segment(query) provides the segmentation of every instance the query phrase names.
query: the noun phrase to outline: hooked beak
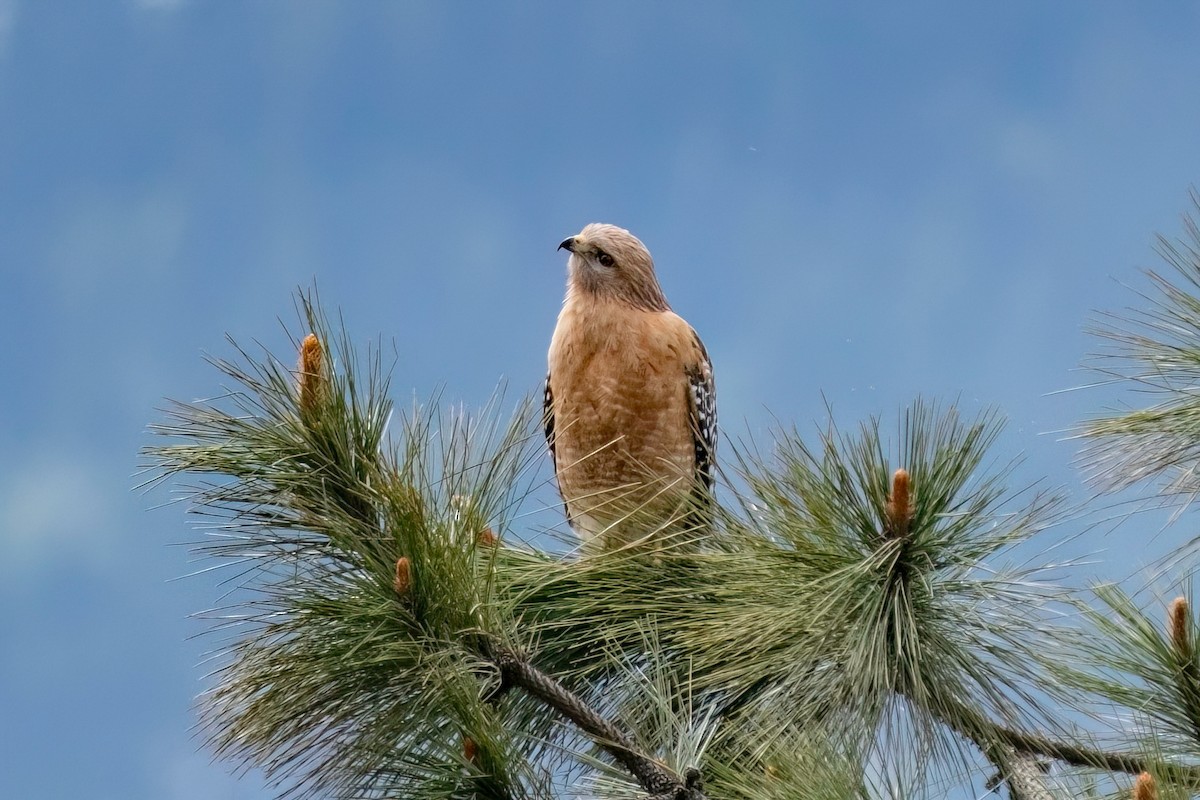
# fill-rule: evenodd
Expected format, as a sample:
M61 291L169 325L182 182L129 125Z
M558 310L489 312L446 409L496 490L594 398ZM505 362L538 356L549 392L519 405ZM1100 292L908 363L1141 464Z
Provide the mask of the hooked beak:
M574 254L576 245L576 237L568 237L560 243L557 249L562 250L564 249Z

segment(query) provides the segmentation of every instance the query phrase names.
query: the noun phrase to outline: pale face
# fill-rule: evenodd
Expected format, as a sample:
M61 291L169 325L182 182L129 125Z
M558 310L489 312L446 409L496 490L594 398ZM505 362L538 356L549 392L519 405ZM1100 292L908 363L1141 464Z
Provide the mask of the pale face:
M624 229L612 225L591 223L578 234L563 241L559 247L571 252L568 263L569 285L584 293L621 300L636 306L654 310L665 310L667 305L655 276L652 257L641 241Z

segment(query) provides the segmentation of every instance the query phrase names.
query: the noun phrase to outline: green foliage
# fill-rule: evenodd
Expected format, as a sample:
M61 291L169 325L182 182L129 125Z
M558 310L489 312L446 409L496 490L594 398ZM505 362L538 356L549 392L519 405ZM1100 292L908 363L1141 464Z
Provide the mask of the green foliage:
M524 737L479 696L498 676L468 643L476 633L507 634L488 601L497 550L477 537L487 523L503 531L519 480L532 455L527 436L533 413L525 401L507 425L420 408L399 417L399 431L388 437L392 410L376 349L361 364L343 333L313 409L298 409L295 374L273 358L256 361L239 349L243 363L215 362L238 385L215 401L176 406L157 431L173 441L147 451L166 472L222 476L189 490L196 510L210 521L213 537L202 552L237 566L250 593L225 610L222 627L235 633L203 707L211 745L218 754L264 770L273 779L314 792L351 797L403 784L406 797L494 797L541 796L546 776L528 761L511 757ZM320 342L334 341L324 320L306 297L303 308ZM401 595L393 586L401 557L410 563L411 588ZM477 763L466 763L464 737L477 743Z
M1112 733L1127 736L1131 732L1141 732L1141 739L1151 739L1159 753L1188 756L1196 753L1196 743L1200 736L1200 660L1194 645L1198 631L1195 616L1188 611L1189 602L1183 601L1184 614L1180 616L1182 639L1174 640L1164 604L1156 604L1157 620L1118 586L1104 585L1095 588L1097 607L1079 605L1088 627L1085 635L1075 638L1075 656L1053 665L1060 679L1078 690L1077 699L1098 698L1103 709L1115 704L1132 712L1130 718L1123 720Z
M1110 345L1095 358L1093 366L1112 381L1128 384L1151 400L1153 405L1098 417L1082 426L1081 434L1091 440L1083 459L1095 483L1106 489L1123 489L1145 481L1156 482L1160 498L1189 504L1200 491L1200 398L1195 391L1200 382L1200 227L1192 217L1184 217L1185 237L1173 241L1159 235L1157 249L1174 276L1148 270L1152 291L1142 296L1149 307L1106 317L1094 332ZM1193 193L1193 205L1200 211L1200 195Z
M1000 711L1005 704L996 687L1017 687L1029 664L1027 644L1043 620L1053 591L1032 581L1030 573L996 563L1006 550L1042 531L1052 519L1058 499L1034 492L1024 504L1004 488L1005 470L982 469L986 451L1001 427L993 414L964 422L953 408L946 411L918 402L903 413L898 452L888 459L878 418L870 421L854 435L841 434L834 426L821 435L819 448L810 448L795 431L777 436L775 464L742 461L744 475L753 492L749 530L743 532L768 574L767 585L782 588L769 610L729 603L723 631L774 635L750 649L734 640L705 660L717 683L747 687L774 673L776 683L800 689L793 701L841 708L843 698L854 697L868 714L879 714L894 693L930 710L944 700L981 699ZM894 468L906 468L913 486L911 519L903 536L889 530L888 497ZM839 664L838 669L817 669L809 680L798 680L797 665L810 671L822 662ZM729 657L738 650L757 653L752 663Z
M528 399L503 416L496 401L477 415L428 407L394 413L378 346L361 357L308 296L300 297L307 338L300 370L237 348L237 360L213 362L235 384L215 400L174 406L156 430L166 441L146 451L163 476L193 476L186 494L211 535L199 552L233 569L237 585L212 626L225 636L202 710L209 744L219 756L263 771L287 794L392 798L713 798L778 800L926 796L995 772L1013 797L1096 796L1129 790L1113 773L1154 772L1164 798L1200 788L1200 672L1195 615L1176 602L1169 627L1119 589L1102 586L1088 599L1053 583L1031 553L1048 551L1064 509L1058 495L1030 487L1012 490L1012 466L989 455L1003 426L992 411L973 418L920 400L902 410L894 439L877 417L846 433L832 421L812 439L791 428L775 431L766 450L743 444L726 461L728 504L711 509L704 527L652 545L561 555L524 543L538 540L516 527L543 449L537 409ZM1161 245L1186 285L1153 278L1163 295L1135 332L1112 330L1111 371L1164 394L1160 405L1090 423L1095 471L1121 487L1143 477L1163 477L1169 493L1194 493L1200 354L1200 231L1192 225L1192 244ZM1120 723L1114 751L1078 729L1087 714Z
M213 526L204 554L237 564L248 590L221 618L232 639L203 710L216 753L261 768L287 788L336 795L540 797L565 776L593 774L586 784L603 796L636 796L628 775L604 782L606 758L550 710L503 686L480 637L504 643L633 731L636 745L678 775L699 766L730 796L854 796L862 792L861 762L889 729L932 741L944 717L965 704L1009 719L1028 705L1029 644L1048 633L1044 611L1053 594L1023 572L984 563L1046 527L1055 500L1036 493L1023 503L1003 489L1004 470L985 469L985 451L1000 429L993 414L971 421L919 402L904 413L898 451L889 457L877 419L850 437L831 427L812 450L794 430L778 434L772 460L740 452L743 514L721 509L701 546L560 558L505 543L531 461L540 451L532 405L525 401L507 422L416 408L395 424L377 348L360 360L344 334L333 333L309 297L302 299L307 322L327 351L316 376L299 374L272 358L214 362L238 384L216 401L176 406L157 431L171 440L148 451L165 473L218 476L191 489L192 504ZM889 511L892 469L902 465L912 477L911 509L898 529ZM788 750L802 741L810 754L819 741L822 763L841 765L814 786ZM500 535L499 544L480 537L485 528ZM897 701L910 713L897 723Z

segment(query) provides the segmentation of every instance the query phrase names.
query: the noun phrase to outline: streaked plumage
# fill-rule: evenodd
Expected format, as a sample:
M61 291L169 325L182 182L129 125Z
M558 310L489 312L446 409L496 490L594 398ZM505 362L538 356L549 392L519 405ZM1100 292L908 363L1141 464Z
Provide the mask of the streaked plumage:
M710 358L695 331L669 307L656 278L650 253L634 235L616 226L593 223L559 245L569 252L567 293L550 346L545 401L546 433L569 522L590 549L610 547L696 525L695 515L688 514L708 500L716 440L715 392Z

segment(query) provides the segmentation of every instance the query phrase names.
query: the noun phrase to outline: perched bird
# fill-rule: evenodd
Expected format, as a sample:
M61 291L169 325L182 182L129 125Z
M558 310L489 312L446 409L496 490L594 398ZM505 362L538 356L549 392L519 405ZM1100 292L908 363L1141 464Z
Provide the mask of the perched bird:
M716 439L715 387L710 359L694 328L671 310L655 275L653 260L645 245L628 231L612 225L593 223L558 245L569 252L566 295L549 348L549 368L545 391L545 431L568 520L589 551L609 549L638 541L651 541L695 528L710 495Z

